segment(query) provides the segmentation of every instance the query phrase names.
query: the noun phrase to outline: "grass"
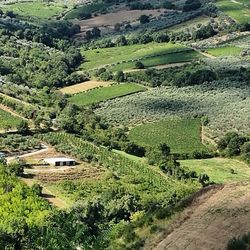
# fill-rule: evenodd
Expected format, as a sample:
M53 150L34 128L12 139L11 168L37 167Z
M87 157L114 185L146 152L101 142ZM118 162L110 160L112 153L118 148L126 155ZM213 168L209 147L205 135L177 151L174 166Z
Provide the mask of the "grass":
M22 119L18 117L16 117L5 111L1 109L0 110L0 129L12 128L12 129L17 127L18 126Z
M125 84L121 84L113 85L109 87L94 89L87 92L83 92L75 95L69 98L70 102L80 106L88 105L101 102L107 100L135 93L146 90L146 88L137 84L127 83Z
M112 151L127 158L136 162L144 162L145 160L145 158L143 158L129 154L123 151L119 150L117 150L113 149Z
M80 6L76 8L74 8L67 13L64 18L65 20L78 19L82 13L93 13L101 10L106 8L107 6L107 4L101 3L92 3L94 4Z
M106 87L112 84L112 82L106 82L91 80L92 81L87 81L82 83L73 85L59 89L61 90L59 91L65 94L74 94L86 91L99 87Z
M171 149L172 153L191 153L197 150L203 150L207 148L201 143L200 132L200 119L170 119L152 123L145 124L139 126L132 129L129 134L129 138L136 143L143 146L151 146L153 147L158 146L162 143L166 143Z
M151 67L168 64L183 62L188 62L192 60L201 56L200 54L195 51L189 50L185 51L184 51L176 53L167 54L149 58L142 59L141 61L144 65L146 67ZM126 62L128 63L124 63L118 64L112 67L111 68L112 71L126 70L135 69L135 62Z
M249 180L250 176L250 167L248 166L244 163L234 159L216 158L212 158L214 159L191 160L185 160L181 161L181 165L190 169L191 170L195 170L198 174L201 173L205 173L209 176L211 181L213 181L217 183L224 183L228 182L237 181ZM231 173L231 169L233 169L235 173Z
M210 21L209 17L205 16L199 16L197 17L196 17L192 19L185 22L180 23L180 24L175 25L168 28L166 29L169 31L175 32L185 30L183 29L189 28L193 28L197 26L195 25L201 24L205 24L209 22Z
M129 62L134 64L133 60L134 61L139 59L140 60L146 59L146 57L160 56L172 53L190 50L184 46L179 44L165 43L151 43L147 44L140 44L117 47L98 49L88 50L86 51L82 50L82 53L87 60L81 66L82 69L88 70L103 67L109 65L113 66L118 63L124 63Z
M233 2L229 0L220 0L218 1L217 2L217 6L220 10L224 12L232 18L236 20L237 22L241 23L245 23L250 21L250 5L248 0L238 0L234 2Z
M17 14L21 16L26 18L30 16L31 17L33 17L41 19L48 19L59 14L63 12L64 8L61 6L54 4L47 4L43 2L22 2L5 5L2 5L1 8L5 11L12 11Z
M212 55L217 57L224 56L240 56L241 51L242 53L243 48L237 47L226 46L226 47L211 48L207 50L208 53Z

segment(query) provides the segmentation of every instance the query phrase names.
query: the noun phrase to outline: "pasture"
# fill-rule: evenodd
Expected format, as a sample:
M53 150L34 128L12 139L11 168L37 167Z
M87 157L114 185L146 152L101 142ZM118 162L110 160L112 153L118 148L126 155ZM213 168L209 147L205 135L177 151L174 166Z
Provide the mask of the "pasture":
M86 59L84 63L81 65L81 69L88 70L108 66L115 66L119 63L132 63L134 64L136 60L142 60L147 58L161 56L178 52L181 52L191 50L180 44L166 43L150 43L146 44L140 44L108 48L88 50L86 51L82 50L82 54Z
M117 97L125 96L131 94L139 92L146 90L146 88L137 84L127 83L125 84L121 84L113 85L109 87L101 88L94 89L89 91L80 93L73 96L69 98L69 101L77 105L81 106L93 104L101 102L106 100L113 99Z
M74 94L87 91L95 88L102 87L106 87L112 84L112 82L106 82L93 80L89 80L91 81L88 81L81 83L65 87L60 89L60 93L61 92L64 94Z
M243 48L232 46L233 47L229 46L225 46L227 47L222 47L212 48L208 49L207 52L208 53L212 55L217 57L224 56L240 56L240 55L243 50Z
M248 166L243 162L234 159L218 158L211 158L213 159L191 160L186 160L180 161L182 166L187 167L188 169L196 171L198 174L203 173L207 173L210 178L210 180L215 182L218 183L222 183L240 181L249 180L250 176L250 167Z
M129 136L130 140L140 145L144 146L157 147L162 143L166 143L171 149L171 153L191 153L197 151L206 150L205 146L201 142L201 125L199 119L170 119L152 123L145 124L134 128L130 131Z
M227 0L218 0L216 4L219 9L220 10L224 12L228 15L235 20L240 23L244 23L249 22L250 18L250 5L248 0L237 0L233 1Z
M61 5L58 5L54 3L48 3L50 4L41 1L38 1L34 2L19 2L11 4L5 5L1 5L1 9L5 11L12 11L17 14L25 18L30 17L32 17L42 19L49 19L61 13L65 10Z
M1 109L0 110L0 130L7 129L12 129L16 128L21 121L22 119L18 117L14 116L7 112Z

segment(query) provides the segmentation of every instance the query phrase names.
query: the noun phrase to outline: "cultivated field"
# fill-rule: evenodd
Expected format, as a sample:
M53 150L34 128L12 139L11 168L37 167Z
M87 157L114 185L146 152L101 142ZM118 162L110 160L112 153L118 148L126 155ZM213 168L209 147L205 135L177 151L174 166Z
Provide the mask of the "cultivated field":
M177 52L181 52L190 50L184 46L179 44L165 43L151 43L143 45L139 44L119 47L108 48L89 50L86 51L82 50L82 53L85 57L87 61L82 64L81 68L87 70L97 68L104 67L108 65L112 66L116 66L117 63L135 63L135 60L141 60L152 57L157 58L155 57L159 56L163 57L165 55Z
M65 10L62 6L51 3L48 4L44 2L36 1L38 2L23 2L15 3L7 5L1 5L1 9L5 11L10 10L19 15L23 17L33 17L41 19L47 19L57 15L61 13Z
M224 47L220 47L208 49L207 52L208 53L212 55L217 57L224 56L240 56L240 55L243 50L243 48L235 47L231 47L228 46Z
M250 16L250 5L248 0L234 0L236 1L230 0L218 0L217 2L217 6L220 10L224 12L235 20L240 23L244 23L249 22Z
M114 82L106 82L91 80L92 81L87 81L82 83L73 85L60 89L60 93L61 92L64 94L75 94L80 92L84 92L95 88L102 87L106 87L112 84Z
M11 128L11 129L16 128L19 123L20 123L22 119L16 116L14 116L7 112L1 109L0 110L0 129L4 129Z
M140 61L144 64L145 68L155 67L159 66L159 67L163 66L164 67L171 67L171 64L181 63L185 62L189 62L197 58L201 57L201 54L197 53L196 51L189 50L185 51L176 53L172 53L151 57L140 60ZM121 63L114 66L108 67L112 71L127 70L131 70L135 69L135 62L127 62L125 63Z
M158 10L119 10L119 11L106 14L97 16L90 19L78 21L77 23L81 26L81 30L84 31L88 30L94 27L99 27L105 30L107 29L114 30L114 26L116 23L120 23L127 22L125 23L132 22L136 22L142 14L143 15L149 15L152 17L157 17L164 13L165 9L160 9Z
M198 174L202 173L207 173L210 178L211 181L213 181L217 183L224 183L238 181L242 181L249 180L250 178L250 167L248 166L243 162L234 159L218 158L213 158L213 159L191 160L185 160L181 161L181 165L188 168L188 169L196 171Z
M129 138L136 143L143 146L158 146L162 143L166 143L171 149L172 153L191 153L195 151L206 150L205 146L201 142L201 128L200 119L170 120L166 120L154 123L145 124L137 127L131 130L129 134Z
M137 84L127 83L126 84L122 84L114 85L109 87L94 89L87 92L83 92L75 95L69 98L70 102L80 106L88 105L101 102L106 100L128 95L146 90L146 88Z
M250 89L248 84L240 81L235 81L224 80L211 83L205 83L201 85L184 87L180 88L174 87L163 87L151 89L145 92L113 100L108 101L102 104L100 108L96 110L96 114L101 116L110 123L129 125L141 124L142 122L146 122L178 117L186 118L207 115L209 119L209 123L207 129L215 136L221 136L225 133L232 130L239 131L242 133L250 134L249 119L250 121Z

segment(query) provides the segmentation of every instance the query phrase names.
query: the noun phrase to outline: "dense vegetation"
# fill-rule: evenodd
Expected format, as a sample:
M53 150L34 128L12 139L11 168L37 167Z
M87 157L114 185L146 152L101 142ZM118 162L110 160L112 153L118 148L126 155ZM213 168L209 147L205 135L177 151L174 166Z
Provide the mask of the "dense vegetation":
M249 4L247 0L228 1L222 0L214 1L196 0L172 1L100 0L87 2L65 1L44 2L39 0L35 2L0 2L0 99L0 150L8 156L41 149L45 143L49 145L48 156L56 150L58 154L74 157L80 164L68 170L57 168L43 169L47 176L59 174L64 176L63 180L43 182L39 177L40 158L29 170L27 161L18 158L7 164L4 154L0 154L0 249L7 249L140 249L152 238L158 238L158 233L172 230L171 220L197 195L196 191L206 192L205 186L234 181L245 181L249 179L250 149L249 127L250 115L250 89ZM51 196L43 192L47 188L61 199L68 199L72 205L67 209L58 210L46 201ZM64 87L87 82L98 88L70 95L59 91ZM249 240L248 235L230 240L228 249L246 248ZM79 170L86 171L86 178L68 178L67 174ZM98 87L99 80L105 81L103 86L112 85L107 87ZM89 175L87 169L97 172L95 176ZM26 186L23 181L31 183L31 187ZM112 18L106 23L110 13ZM205 159L216 156L221 158ZM33 173L39 183L33 177Z

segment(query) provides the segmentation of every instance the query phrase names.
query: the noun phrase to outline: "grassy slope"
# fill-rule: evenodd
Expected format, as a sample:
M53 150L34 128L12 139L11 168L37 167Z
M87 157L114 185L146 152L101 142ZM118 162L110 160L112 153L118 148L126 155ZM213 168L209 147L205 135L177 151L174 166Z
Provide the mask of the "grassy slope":
M0 111L0 129L2 129L8 127L12 128L16 128L19 123L20 123L21 119L22 118L20 118L13 116L7 112L2 110L1 108Z
M29 16L43 19L47 19L59 14L64 10L61 6L53 4L46 5L48 4L41 2L26 2L22 3L16 3L8 5L4 5L0 7L5 11L9 10L13 11L19 15L25 17Z
M83 49L82 54L86 57L86 62L82 64L81 68L87 70L96 68L120 62L125 62L129 60L133 60L145 58L147 56L154 56L172 53L179 51L188 50L185 46L179 44L165 43L151 43L143 45L133 45L118 47L91 50L85 51Z
M70 98L69 100L74 103L80 106L92 104L111 99L142 91L144 91L146 88L137 84L133 84L127 83L129 84L123 84L115 85L108 87L95 89L87 92L83 92L75 95Z
M236 181L249 180L250 176L250 167L248 166L244 163L237 160L231 159L217 158L212 158L214 159L191 160L187 160L181 161L181 165L186 167L190 169L190 170L194 170L198 173L207 173L210 177L211 181L213 181L217 183L223 183L232 181ZM233 169L235 172L233 175L229 169Z
M217 57L222 56L240 56L241 51L242 53L243 48L235 47L225 46L227 47L221 47L208 49L207 52L212 55Z
M218 1L217 2L217 6L220 10L224 12L231 17L240 23L242 23L249 22L250 18L250 5L248 0L238 0L235 2L228 0L220 0Z
M141 145L146 146L157 146L161 143L165 143L169 145L173 153L190 153L196 150L206 149L201 143L200 134L200 121L197 119L186 119L182 120L166 120L154 123L145 124L135 128L130 131L129 138L133 141Z

